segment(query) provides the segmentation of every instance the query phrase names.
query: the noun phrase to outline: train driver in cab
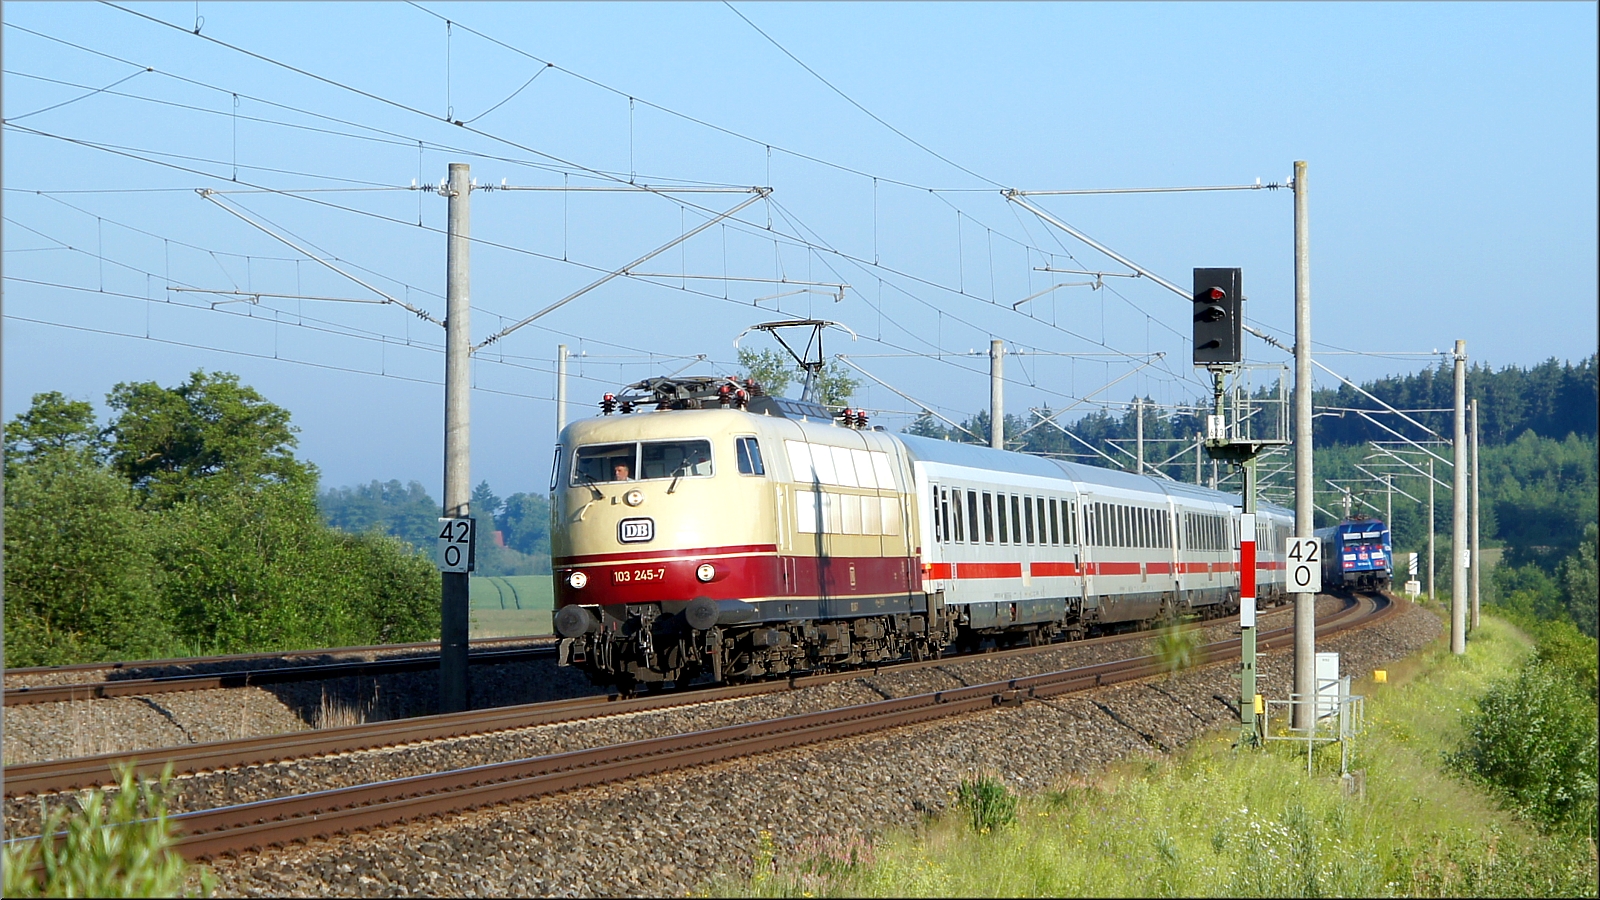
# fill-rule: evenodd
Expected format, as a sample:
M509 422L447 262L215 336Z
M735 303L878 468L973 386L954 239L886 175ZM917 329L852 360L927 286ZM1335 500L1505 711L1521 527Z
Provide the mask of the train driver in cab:
M613 467L613 481L625 481L630 480L631 476L629 463L624 460L618 460Z

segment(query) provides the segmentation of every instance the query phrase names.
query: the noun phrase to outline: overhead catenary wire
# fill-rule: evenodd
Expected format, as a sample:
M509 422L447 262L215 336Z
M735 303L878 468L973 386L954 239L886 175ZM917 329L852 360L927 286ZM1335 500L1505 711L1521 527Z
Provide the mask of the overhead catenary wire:
M951 289L943 286L945 285L937 285L944 290L949 290ZM522 251L522 248L514 248L514 250ZM898 285L896 285L896 290L902 290L902 288L898 288ZM266 191L272 191L272 189L266 189ZM933 283L932 281L927 283ZM210 173L207 174L210 175ZM904 293L904 291L901 292Z

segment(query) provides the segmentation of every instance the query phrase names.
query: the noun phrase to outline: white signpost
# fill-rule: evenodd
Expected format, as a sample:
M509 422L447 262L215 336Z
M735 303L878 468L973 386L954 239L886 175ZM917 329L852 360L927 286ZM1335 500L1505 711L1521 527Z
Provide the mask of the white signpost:
M1285 557L1286 561L1287 591L1291 593L1320 593L1322 589L1321 569L1322 565L1320 540L1314 537L1291 537L1286 540Z
M441 529L438 535L436 558L438 567L442 572L469 573L474 567L473 536L475 521L470 517L440 517L439 521Z

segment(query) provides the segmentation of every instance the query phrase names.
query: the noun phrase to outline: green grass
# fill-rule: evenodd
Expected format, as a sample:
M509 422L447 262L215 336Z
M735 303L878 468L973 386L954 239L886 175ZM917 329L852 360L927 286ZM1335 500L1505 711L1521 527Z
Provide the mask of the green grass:
M717 884L713 890L777 896L1596 896L1594 845L1546 836L1501 808L1491 795L1446 771L1442 755L1462 742L1462 720L1491 680L1512 674L1531 651L1529 639L1508 625L1486 617L1463 659L1449 656L1447 642L1390 668L1389 684L1358 686L1368 696L1367 731L1356 741L1353 769L1365 770L1365 796L1345 796L1338 777L1338 747L1319 752L1315 774L1307 776L1304 750L1276 742L1264 751L1233 753L1230 733L1199 742L1172 758L1127 764L1090 782L1064 783L1055 792L1021 798L1014 823L975 834L970 805L868 844L835 849L824 841L772 873L767 843L752 882Z
M474 610L553 610L553 584L550 575L537 576L473 576L470 580L469 606Z
M552 618L554 601L551 576L473 576L469 583L469 634L474 638L516 636L532 634L549 634L553 632Z

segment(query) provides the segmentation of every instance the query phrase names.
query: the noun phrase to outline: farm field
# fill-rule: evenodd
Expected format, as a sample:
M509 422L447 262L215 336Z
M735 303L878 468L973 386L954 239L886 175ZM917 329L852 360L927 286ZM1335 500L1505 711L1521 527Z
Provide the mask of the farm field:
M474 638L511 636L529 634L548 634L552 632L553 588L549 575L537 576L497 576L473 577L470 582L469 607L469 635Z

